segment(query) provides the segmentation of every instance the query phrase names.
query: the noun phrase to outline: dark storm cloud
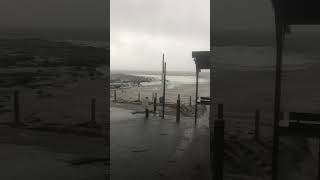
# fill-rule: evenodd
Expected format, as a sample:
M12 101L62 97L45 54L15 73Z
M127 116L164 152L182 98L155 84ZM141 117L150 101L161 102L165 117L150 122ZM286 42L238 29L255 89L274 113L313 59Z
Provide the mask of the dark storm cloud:
M105 28L109 26L108 16L109 0L0 0L0 26L3 28L19 27L26 28L45 28L49 27L58 28Z

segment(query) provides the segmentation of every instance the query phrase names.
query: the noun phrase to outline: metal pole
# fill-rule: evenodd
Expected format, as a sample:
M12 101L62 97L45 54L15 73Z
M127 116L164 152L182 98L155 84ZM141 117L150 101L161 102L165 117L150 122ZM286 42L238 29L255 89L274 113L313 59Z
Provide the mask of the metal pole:
M274 120L273 125L274 129L273 134L273 144L272 163L272 180L278 180L278 165L279 143L279 135L278 128L280 117L281 94L281 85L282 63L282 57L283 35L283 28L280 15L279 8L279 4L276 4L275 8L276 16L275 14L276 28L276 36L277 46L276 55L277 59L276 66L276 76L275 85L274 106ZM280 3L277 1L275 1L275 3Z
M197 101L198 99L198 83L199 71L197 68L196 73L196 90L195 105L195 124L197 123L198 105L197 107L198 103Z

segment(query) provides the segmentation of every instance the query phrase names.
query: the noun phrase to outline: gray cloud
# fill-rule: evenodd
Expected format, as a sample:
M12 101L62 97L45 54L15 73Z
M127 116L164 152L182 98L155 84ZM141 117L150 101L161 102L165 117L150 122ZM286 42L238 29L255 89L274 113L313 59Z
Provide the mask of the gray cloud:
M166 52L166 58L168 65L168 70L194 70L194 64L191 55L191 50L209 50L210 32L210 0L160 0L137 0L133 1L123 0L111 0L111 68L115 69L160 70L162 52Z

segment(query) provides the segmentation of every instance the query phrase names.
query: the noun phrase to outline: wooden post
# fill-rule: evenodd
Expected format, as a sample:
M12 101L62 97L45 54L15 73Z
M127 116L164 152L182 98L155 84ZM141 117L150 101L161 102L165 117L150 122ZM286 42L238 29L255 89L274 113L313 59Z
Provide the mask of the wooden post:
M279 2L274 0L275 4L275 16L276 38L276 72L275 83L274 104L274 112L273 133L273 141L272 162L272 180L278 180L278 164L279 144L279 124L280 116L281 94L281 88L282 64L283 32L283 28L282 17L280 17L281 13L279 7Z
M94 113L96 113L95 108L96 99L94 98L92 98L91 101L91 123L92 125L96 124L95 117L96 114Z
M19 92L20 91L16 90L14 92L14 124L17 125L20 123L20 111L19 96Z
M177 104L176 111L176 122L179 123L180 121L180 94L178 94Z
M145 117L148 118L149 116L149 109L147 107L145 110Z
M115 89L114 91L114 101L118 100L117 99L117 94Z
M191 100L192 102L192 97L190 95L189 102L189 106L191 106L192 105Z
M257 109L255 112L255 130L254 139L257 141L259 141L260 133L260 110Z
M197 122L197 116L198 112L197 114L198 110L198 106L197 108L198 102L197 103L198 97L198 81L199 75L199 71L197 68L196 73L196 90L195 105L195 125Z
M162 107L163 105L162 110L162 119L164 119L165 109L165 97L166 83L166 63L164 63L164 78L163 87L163 91L162 104L163 102ZM164 55L163 56L164 58Z
M154 111L153 109L154 113L155 114L156 114L157 108L157 93L155 93L154 101L153 106L154 104Z
M138 101L140 102L141 101L140 96L140 92L139 90L138 97Z
M220 104L218 106L218 120L217 118L214 122L214 133L213 142L210 143L213 143L213 156L211 160L212 165L213 177L214 180L223 180L223 176L224 156L224 127L223 110L223 106L224 105Z

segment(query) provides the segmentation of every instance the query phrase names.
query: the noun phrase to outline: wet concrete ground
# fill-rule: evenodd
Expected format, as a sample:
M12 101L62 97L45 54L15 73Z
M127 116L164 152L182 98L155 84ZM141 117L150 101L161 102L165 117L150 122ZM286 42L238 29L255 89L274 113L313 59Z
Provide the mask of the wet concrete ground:
M190 144L196 135L200 127L203 127L200 122L196 127L194 124L194 119L190 117L182 117L179 125L176 122L175 116L167 116L163 119L157 115L151 114L149 118L145 119L143 114L132 115L129 110L115 108L111 108L110 143L111 147L111 180L130 179L137 179L141 180L146 179L164 179L173 178L178 172L182 164L178 165L182 159Z

